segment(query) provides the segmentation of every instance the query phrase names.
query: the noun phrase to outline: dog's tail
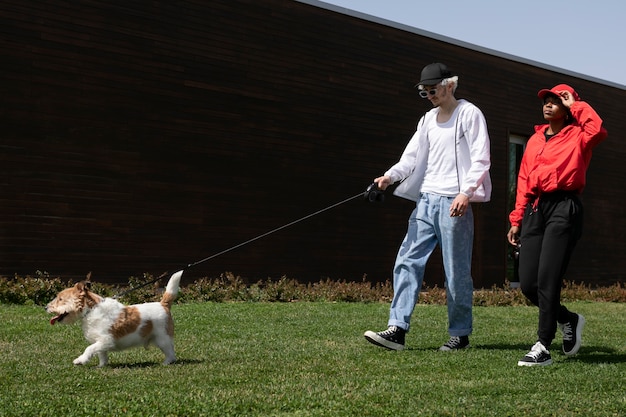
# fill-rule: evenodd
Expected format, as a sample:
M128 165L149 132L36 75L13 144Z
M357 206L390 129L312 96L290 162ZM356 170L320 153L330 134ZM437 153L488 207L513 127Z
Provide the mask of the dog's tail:
M180 270L172 275L169 280L162 298L160 302L165 308L170 309L178 294L180 283L181 278L184 270Z

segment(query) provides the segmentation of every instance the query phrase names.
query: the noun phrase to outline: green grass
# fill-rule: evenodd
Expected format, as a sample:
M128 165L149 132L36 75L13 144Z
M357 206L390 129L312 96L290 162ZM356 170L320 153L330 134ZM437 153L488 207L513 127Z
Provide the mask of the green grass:
M398 353L368 345L362 335L365 330L382 330L386 324L389 304L377 303L193 303L174 305L178 362L168 367L160 364L163 358L159 349L137 349L111 353L109 366L97 369L95 357L87 367L71 365L86 346L79 326L50 325L43 307L0 305L0 416L417 416L626 416L626 303L577 302L567 304L587 317L583 348L575 358L562 356L558 338L552 346L554 365L540 368L522 368L515 365L535 341L537 310L532 307L476 307L471 349L447 354L436 350L447 338L446 306L417 305L412 330L407 337L407 350Z

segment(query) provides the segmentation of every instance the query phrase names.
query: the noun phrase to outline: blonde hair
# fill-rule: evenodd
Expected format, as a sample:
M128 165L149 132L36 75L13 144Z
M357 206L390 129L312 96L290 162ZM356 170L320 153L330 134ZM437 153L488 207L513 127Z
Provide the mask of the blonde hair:
M453 84L453 88L452 90L453 94L454 94L458 86L458 76L453 76L442 80L441 82L442 86L445 86L449 84Z

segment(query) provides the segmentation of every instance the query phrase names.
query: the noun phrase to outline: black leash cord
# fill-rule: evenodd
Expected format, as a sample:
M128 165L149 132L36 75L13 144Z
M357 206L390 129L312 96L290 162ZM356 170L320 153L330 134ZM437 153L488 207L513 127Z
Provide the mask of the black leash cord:
M272 230L246 241L227 249L210 256L198 261L187 265L186 269L197 265L224 254L238 248L269 235L319 214L326 211L343 204L347 202L355 199L359 197L363 197L363 191L361 193L322 209L296 220Z
M355 199L364 196L363 192L355 195L344 200L322 209L296 220L279 227L267 232L241 243L217 253L193 263L188 264L183 270L185 270L200 264L243 246L281 230L331 209ZM159 276L159 277L135 287L131 288L116 295L112 298L118 298L124 295L153 283L159 280L169 273L165 272Z

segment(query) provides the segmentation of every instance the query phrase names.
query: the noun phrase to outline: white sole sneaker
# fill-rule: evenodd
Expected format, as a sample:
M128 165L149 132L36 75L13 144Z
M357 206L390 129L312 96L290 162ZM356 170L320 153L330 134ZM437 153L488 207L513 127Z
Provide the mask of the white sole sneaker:
M405 346L401 344L396 343L386 339L380 336L376 333L372 331L366 331L363 336L371 343L378 346L386 348L390 350L394 350L399 351L404 350Z
M518 366L544 366L553 364L552 359L550 359L542 362L527 362L522 360L518 361Z

